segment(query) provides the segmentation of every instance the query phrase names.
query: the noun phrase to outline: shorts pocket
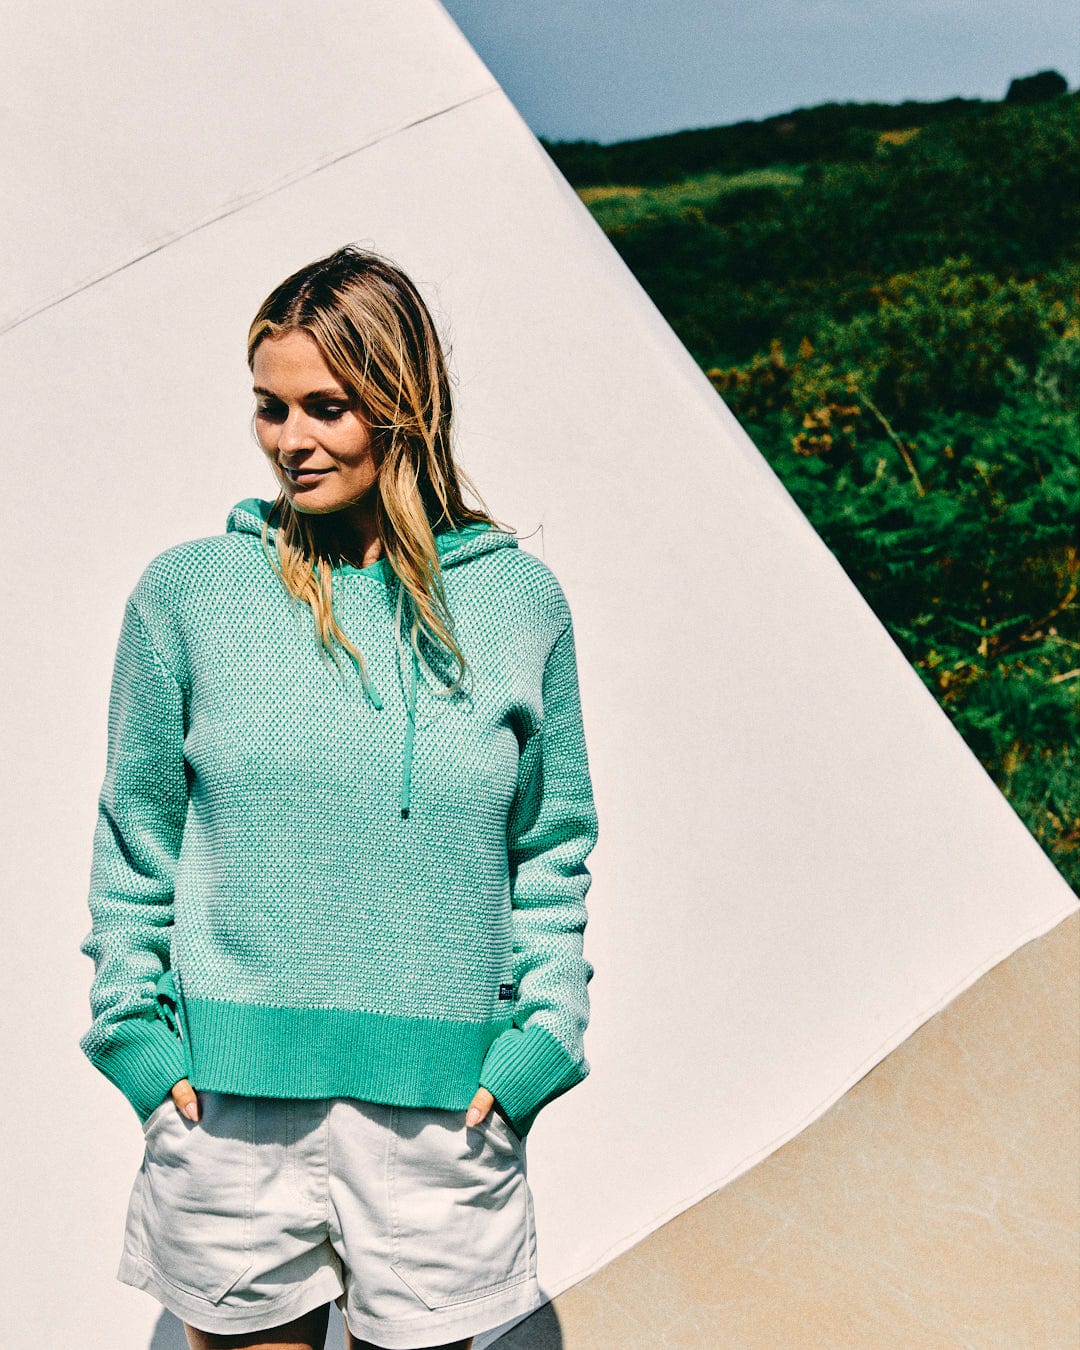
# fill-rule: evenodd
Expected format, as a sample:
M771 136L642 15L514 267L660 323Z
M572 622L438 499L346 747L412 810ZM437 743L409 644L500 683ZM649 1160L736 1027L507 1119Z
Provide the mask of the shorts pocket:
M202 1115L198 1122L191 1122L177 1110L171 1095L144 1122L145 1149L142 1167L142 1255L164 1281L185 1293L217 1304L251 1265L254 1191L254 1098L196 1090Z
M523 1145L524 1141L510 1123L508 1119L497 1107L493 1105L486 1120L491 1120L501 1127L506 1137L517 1146Z
M437 1310L496 1294L535 1276L536 1250L532 1201L520 1144L510 1127L491 1112L477 1127L466 1127L464 1110L394 1107L388 1172L392 1229L392 1269L429 1310Z
M170 1092L166 1097L150 1114L142 1124L142 1129L144 1141L149 1139L159 1126L168 1109L171 1109L174 1113L178 1113L178 1109Z

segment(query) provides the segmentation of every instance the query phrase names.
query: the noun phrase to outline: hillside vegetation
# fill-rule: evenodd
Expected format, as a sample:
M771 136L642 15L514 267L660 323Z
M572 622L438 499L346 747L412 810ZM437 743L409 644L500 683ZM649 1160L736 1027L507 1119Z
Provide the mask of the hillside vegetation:
M1075 889L1080 890L1080 478L1080 168L1077 94L1037 95L996 103L956 99L937 104L829 105L767 120L615 145L547 145L595 217L1025 822Z

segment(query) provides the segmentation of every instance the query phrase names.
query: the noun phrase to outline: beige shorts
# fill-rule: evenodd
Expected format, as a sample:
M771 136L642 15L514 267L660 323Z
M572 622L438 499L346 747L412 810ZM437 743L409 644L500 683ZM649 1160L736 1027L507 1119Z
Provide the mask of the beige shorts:
M118 1280L151 1293L182 1321L202 1330L229 1334L267 1330L333 1300L354 1336L393 1350L415 1350L489 1330L539 1307L533 1201L526 1173L525 1143L494 1108L478 1126L465 1127L465 1110L400 1107L341 1097L308 1100L249 1097L197 1089L202 1118L195 1124L180 1114L170 1094L144 1122L145 1152L130 1195Z

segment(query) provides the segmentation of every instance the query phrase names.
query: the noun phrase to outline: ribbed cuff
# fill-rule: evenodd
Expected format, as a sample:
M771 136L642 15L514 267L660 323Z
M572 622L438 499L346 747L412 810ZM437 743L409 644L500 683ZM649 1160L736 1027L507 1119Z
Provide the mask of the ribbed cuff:
M119 1022L112 1028L105 1049L95 1056L93 1063L128 1099L142 1122L162 1103L173 1085L188 1074L183 1044L161 1018L133 1017Z
M492 1043L483 1062L479 1083L495 1097L520 1137L525 1137L542 1107L584 1079L588 1070L570 1056L560 1042L539 1024L522 1029L514 1027L500 1034Z

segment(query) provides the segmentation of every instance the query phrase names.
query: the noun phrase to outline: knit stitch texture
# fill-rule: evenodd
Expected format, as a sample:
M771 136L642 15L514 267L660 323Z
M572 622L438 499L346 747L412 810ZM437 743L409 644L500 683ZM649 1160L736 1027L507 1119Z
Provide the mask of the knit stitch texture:
M318 650L311 608L292 599L276 575L258 537L273 504L251 497L231 508L224 534L179 543L151 559L125 602L109 700L107 763L99 797L89 889L92 926L79 949L96 964L90 992L92 1023L78 1043L91 1062L124 1093L143 1122L182 1076L196 1089L282 1097L350 1096L383 1103L462 1109L486 1086L523 1138L544 1106L590 1072L583 1048L593 967L583 954L589 856L598 834L583 727L572 620L565 594L552 571L508 533L477 524L435 535L454 633L472 671L464 690L448 698L437 693L458 671L448 654L426 638L413 650L407 601L388 562L332 568L334 614L366 659L370 684L343 651L340 671Z

